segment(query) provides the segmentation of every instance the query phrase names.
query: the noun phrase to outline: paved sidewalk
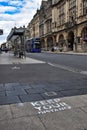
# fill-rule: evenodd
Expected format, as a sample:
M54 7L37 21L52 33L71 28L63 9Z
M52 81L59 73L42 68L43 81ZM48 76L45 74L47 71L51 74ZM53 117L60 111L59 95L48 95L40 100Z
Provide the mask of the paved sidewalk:
M23 58L15 57L14 54L10 53L11 52L6 53L2 52L4 53L0 54L0 64L32 64L45 63L45 62L38 60L37 60L30 58L26 57L25 59L25 57Z
M82 53L69 51L70 52L58 52L61 54L65 54L78 55L87 55L87 53Z
M53 51L55 52L49 51L41 51L44 52L48 53L52 53L56 54L54 53L58 54L62 54L73 55L86 55L87 57L87 53L82 53L70 51L65 52Z

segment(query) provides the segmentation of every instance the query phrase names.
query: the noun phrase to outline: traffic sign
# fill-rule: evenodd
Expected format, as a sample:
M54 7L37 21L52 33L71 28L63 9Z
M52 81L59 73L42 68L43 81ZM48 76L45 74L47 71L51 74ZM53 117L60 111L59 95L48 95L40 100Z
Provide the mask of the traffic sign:
M0 29L0 35L3 35L3 29Z

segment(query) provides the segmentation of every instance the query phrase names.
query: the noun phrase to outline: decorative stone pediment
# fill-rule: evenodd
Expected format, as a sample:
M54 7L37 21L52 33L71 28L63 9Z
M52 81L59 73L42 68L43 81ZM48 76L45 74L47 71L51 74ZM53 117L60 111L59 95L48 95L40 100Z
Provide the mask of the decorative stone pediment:
M53 0L52 3L52 5L56 4L62 0Z

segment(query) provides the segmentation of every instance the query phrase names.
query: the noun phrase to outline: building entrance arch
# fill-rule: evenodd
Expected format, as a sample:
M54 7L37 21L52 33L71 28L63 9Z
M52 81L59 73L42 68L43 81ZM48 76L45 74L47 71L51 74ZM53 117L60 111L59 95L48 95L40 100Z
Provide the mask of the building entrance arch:
M53 38L52 37L48 37L47 40L47 48L50 49L52 48L53 44Z
M64 41L64 37L62 33L59 37L59 41L58 39L59 43L59 47L63 47Z
M68 34L68 46L69 50L72 50L73 51L74 37L74 32L72 31L71 30Z
M41 39L41 48L45 48L45 40L43 39Z

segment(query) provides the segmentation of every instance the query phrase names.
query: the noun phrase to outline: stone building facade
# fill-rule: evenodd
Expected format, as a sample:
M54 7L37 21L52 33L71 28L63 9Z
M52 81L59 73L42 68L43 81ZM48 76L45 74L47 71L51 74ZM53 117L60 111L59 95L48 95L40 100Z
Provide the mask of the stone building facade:
M53 25L52 30L53 34L56 38L56 43L57 41L58 46L63 48L63 51L72 51L83 52L87 51L87 0L78 0L80 1L76 0L53 0L52 7L53 7L52 10L52 23Z
M40 37L39 33L40 35L39 30L39 11L38 9L35 15L34 15L32 20L30 22L27 27L28 35L29 33L29 38L38 37Z
M50 49L51 48L53 44L52 31L52 0L47 0L49 1L42 1L42 2L39 15L40 19L39 27L40 29L40 36L42 44L42 48L45 49Z
M83 52L87 52L87 0L46 0L48 1L43 0L41 4L40 10L38 10L33 18L27 27L29 31L29 37L39 37L41 38L42 46L43 49L49 50L53 47L51 46L57 46L58 48L62 48L62 51L70 51Z
M29 32L29 38L38 37L42 38L41 39L42 47L44 49L51 48L52 44L53 44L52 33L52 0L45 1L43 0L41 4L40 10L37 10L37 11L33 18L30 22L27 27L27 29Z

